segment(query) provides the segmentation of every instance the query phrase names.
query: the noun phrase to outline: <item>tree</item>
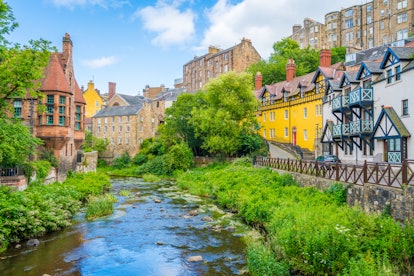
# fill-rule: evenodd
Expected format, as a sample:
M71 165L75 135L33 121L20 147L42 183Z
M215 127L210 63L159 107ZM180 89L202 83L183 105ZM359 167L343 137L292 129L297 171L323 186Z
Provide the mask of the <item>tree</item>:
M300 49L299 44L295 41L287 38L273 44L273 49L274 51L267 61L262 60L250 66L247 71L254 75L259 71L262 75L262 80L264 84L271 84L286 80L286 65L289 59L293 59L296 65L296 76L301 76L317 70L319 63L319 51L308 47L304 49ZM345 60L346 47L331 48L332 54L332 64Z
M107 149L108 143L105 139L98 138L92 135L93 134L89 131L85 131L85 141L83 145L83 149L85 152L98 151L98 153L102 153L103 152Z
M50 52L55 49L49 45L51 43L42 39L36 41L31 39L28 45L23 46L19 44L13 44L8 41L5 36L11 33L18 25L9 6L4 2L0 0L0 117L6 116L11 106L9 102L11 98L25 98L29 95L34 98L41 97L42 93L39 90L41 84L39 80L43 77L44 69L47 65L50 57Z
M165 124L160 126L158 130L161 139L166 143L168 147L183 142L187 144L190 149L192 149L194 155L199 155L202 142L202 139L195 137L194 125L191 121L192 114L192 110L206 105L201 92L196 94L183 94L179 95L176 102L169 108L165 111Z
M192 120L196 136L203 139L202 147L214 155L235 155L242 145L242 133L255 134L256 121L254 116L254 112L257 106L257 102L252 93L253 87L250 74L246 73L238 74L234 72L223 74L207 83L204 89L204 96L206 105L192 110Z
M40 139L33 137L28 128L20 123L20 122L13 119L0 118L0 162L1 166L5 167L9 167L18 166L24 164L31 154L33 154L36 146L42 144L42 142Z

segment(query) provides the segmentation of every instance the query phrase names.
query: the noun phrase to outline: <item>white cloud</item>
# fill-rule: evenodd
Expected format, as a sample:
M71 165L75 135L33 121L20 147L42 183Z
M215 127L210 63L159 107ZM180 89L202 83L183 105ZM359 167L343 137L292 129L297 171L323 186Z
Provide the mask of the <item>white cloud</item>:
M83 60L82 63L85 67L88 67L96 69L96 68L100 68L109 66L118 62L118 60L117 58L113 56L108 56L110 57L102 57L97 59L87 60Z
M243 37L251 39L254 46L264 59L268 58L273 51L272 47L274 43L282 39L291 35L292 26L295 24L303 24L303 19L307 16L323 23L325 14L332 11L339 10L343 7L349 7L356 4L360 4L361 0L343 0L339 3L331 0L319 0L317 6L314 1L304 0L244 0L236 4L232 5L230 0L218 0L216 4L205 13L210 25L205 31L204 35L199 45L195 49L199 54L205 52L209 45L216 45L224 49L239 43Z
M135 12L135 17L139 17L143 23L143 28L148 31L156 34L152 41L153 44L158 46L181 45L190 40L194 34L194 24L195 14L189 9L182 11L178 8L182 1L176 1L169 5L163 1L158 1L155 6L148 6Z

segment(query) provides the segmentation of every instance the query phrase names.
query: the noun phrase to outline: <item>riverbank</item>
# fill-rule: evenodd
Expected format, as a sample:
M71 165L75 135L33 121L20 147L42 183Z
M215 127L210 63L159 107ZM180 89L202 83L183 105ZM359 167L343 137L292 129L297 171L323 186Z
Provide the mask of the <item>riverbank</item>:
M249 270L253 275L289 275L293 273L316 275L321 274L336 275L409 275L413 274L414 238L414 229L412 221L402 226L386 214L368 214L357 208L351 208L346 205L346 189L340 184L334 184L327 190L322 192L312 188L300 188L288 173L281 175L269 169L253 168L249 162L240 162L227 166L210 166L182 173L177 178L177 185L192 193L215 198L222 208L229 209L236 213L248 224L263 232L263 240L248 240L247 258Z
M97 195L101 194L109 189L110 185L109 177L104 174L91 172L83 174L73 174L66 179L63 183L56 182L52 184L46 185L42 183L31 183L26 191L14 191L7 187L0 186L0 252L6 250L10 244L17 244L26 240L42 236L47 233L60 230L70 225L73 217L90 195Z

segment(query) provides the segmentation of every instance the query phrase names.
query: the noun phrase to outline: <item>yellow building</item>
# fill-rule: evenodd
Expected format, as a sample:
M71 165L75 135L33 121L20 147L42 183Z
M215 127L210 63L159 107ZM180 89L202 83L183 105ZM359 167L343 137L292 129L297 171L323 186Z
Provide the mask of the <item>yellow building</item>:
M320 56L320 66L318 70L303 76L296 77L296 65L292 59L289 60L286 69L286 80L281 82L263 86L261 83L262 79L260 73L256 77L256 89L255 94L261 103L259 110L256 114L261 127L261 134L263 138L269 141L280 143L289 144L300 147L303 152L307 151L317 155L321 152L319 137L320 138L323 120L322 111L322 99L324 95L323 87L326 79L331 79L333 73L339 68L339 65L331 65L331 52L328 50L322 50Z
M94 88L94 84L93 81L89 81L87 90L83 93L83 96L86 102L85 115L88 118L90 118L98 112L101 108L104 103L103 99L100 95L99 91Z

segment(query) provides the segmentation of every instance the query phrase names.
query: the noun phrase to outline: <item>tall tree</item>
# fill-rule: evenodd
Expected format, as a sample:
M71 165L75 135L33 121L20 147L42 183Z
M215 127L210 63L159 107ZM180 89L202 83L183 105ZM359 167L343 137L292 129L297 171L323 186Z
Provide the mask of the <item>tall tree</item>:
M274 52L272 53L267 61L262 60L250 66L246 71L253 74L253 77L257 72L261 72L262 76L262 80L264 84L276 83L286 79L286 64L288 63L288 59L293 59L296 65L296 75L299 76L315 71L319 65L319 51L308 47L304 49L300 49L299 44L295 41L287 38L273 44L273 48ZM342 46L337 48L332 48L332 63L340 62L345 60L345 53L346 49Z
M28 94L32 97L40 97L41 93L39 90L41 84L39 80L43 77L44 69L48 64L50 56L50 51L54 49L48 41L42 39L36 40L30 40L27 45L23 46L19 44L10 42L5 38L19 25L16 21L9 5L2 0L0 0L0 116L4 117L11 106L9 102L10 98L26 98Z
M256 121L254 116L254 112L257 106L257 102L252 93L253 85L251 75L247 73L238 74L234 72L229 72L209 81L204 88L205 92L206 106L192 110L192 121L195 127L195 131L196 137L202 137L203 141L202 147L215 155L235 155L243 143L243 134L247 133L254 135L256 131Z

